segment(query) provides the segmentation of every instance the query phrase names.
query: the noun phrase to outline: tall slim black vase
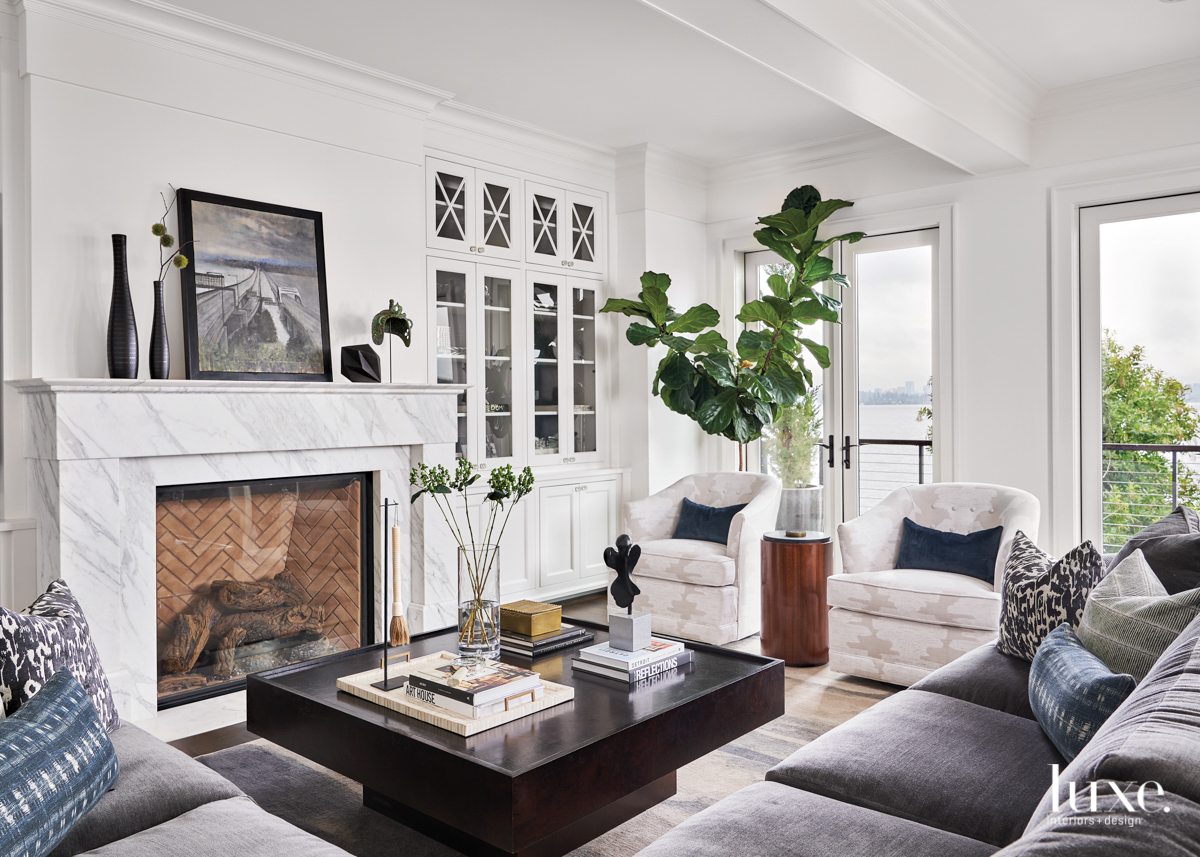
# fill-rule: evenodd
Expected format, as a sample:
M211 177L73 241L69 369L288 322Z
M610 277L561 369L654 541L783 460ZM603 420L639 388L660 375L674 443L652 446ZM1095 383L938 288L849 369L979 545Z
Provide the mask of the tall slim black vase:
M126 235L112 234L114 266L114 276L107 337L107 347L108 367L111 378L136 379L138 374L139 351L136 324L128 279L126 249Z
M150 345L150 375L152 379L168 379L170 369L170 357L165 318L164 285L161 280L154 282L154 312Z

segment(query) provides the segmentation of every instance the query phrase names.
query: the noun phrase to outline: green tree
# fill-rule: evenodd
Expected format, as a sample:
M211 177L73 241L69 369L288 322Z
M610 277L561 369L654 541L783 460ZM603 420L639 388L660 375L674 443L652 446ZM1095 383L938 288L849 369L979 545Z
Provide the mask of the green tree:
M1200 414L1187 400L1190 388L1151 365L1140 345L1125 350L1106 329L1102 347L1102 422L1104 443L1151 444L1189 444L1200 431ZM1147 451L1111 450L1103 452L1103 494L1104 548L1108 553L1117 550L1140 529L1171 511L1171 461L1169 455ZM1193 471L1181 466L1178 472L1178 501L1194 508L1200 501L1200 486Z
M822 422L819 407L819 386L807 391L796 406L782 408L779 418L773 424L764 427L762 435L763 450L770 471L780 479L785 489L800 488L813 484L814 466L813 455L814 449L819 440Z

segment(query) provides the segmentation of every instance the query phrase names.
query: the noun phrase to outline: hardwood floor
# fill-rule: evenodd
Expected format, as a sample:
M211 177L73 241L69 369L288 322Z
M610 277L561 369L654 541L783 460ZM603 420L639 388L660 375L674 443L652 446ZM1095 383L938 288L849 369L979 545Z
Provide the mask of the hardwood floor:
M194 757L255 740L256 736L248 732L243 722L238 724L172 741L171 745ZM572 617L588 621L607 623L608 611L607 589L562 601L563 616L568 619ZM758 634L745 639L728 644L729 648L753 654L762 654Z

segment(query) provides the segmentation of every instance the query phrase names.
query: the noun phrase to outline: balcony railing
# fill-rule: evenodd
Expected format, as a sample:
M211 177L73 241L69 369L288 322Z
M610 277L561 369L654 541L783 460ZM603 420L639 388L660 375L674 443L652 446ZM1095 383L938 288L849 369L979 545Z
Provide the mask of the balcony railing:
M1102 481L1103 551L1116 552L1138 531L1174 510L1182 502L1195 502L1200 473L1200 445L1103 443Z
M859 485L860 513L872 508L896 488L932 481L932 441L924 440L861 438L859 442Z

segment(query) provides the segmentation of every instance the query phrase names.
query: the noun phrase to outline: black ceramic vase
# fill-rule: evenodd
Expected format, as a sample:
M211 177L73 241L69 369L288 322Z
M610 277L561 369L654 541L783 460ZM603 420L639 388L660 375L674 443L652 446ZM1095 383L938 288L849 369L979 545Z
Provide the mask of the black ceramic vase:
M128 278L125 235L112 234L114 266L113 287L107 335L107 349L108 367L111 378L136 379L138 374L138 338Z
M168 379L170 370L170 357L165 318L165 310L163 284L162 280L154 282L154 313L150 344L150 377L157 380Z

